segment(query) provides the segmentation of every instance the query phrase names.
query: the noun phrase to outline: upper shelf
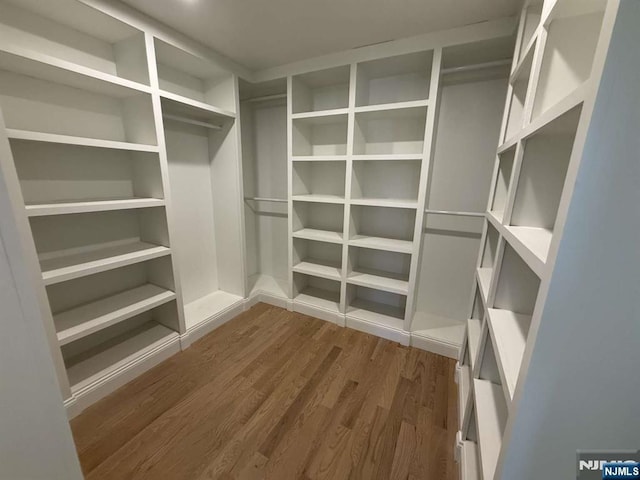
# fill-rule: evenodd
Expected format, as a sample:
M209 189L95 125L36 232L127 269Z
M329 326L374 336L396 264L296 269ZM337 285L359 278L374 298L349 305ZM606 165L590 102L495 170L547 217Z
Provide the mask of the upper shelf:
M232 121L237 116L233 112L212 106L205 103L165 91L160 92L163 114L175 117L181 117L192 121L205 123L213 123L213 125L222 127L222 124L227 121Z
M165 206L164 199L150 198L132 198L130 199L112 199L88 201L62 202L56 202L44 204L29 204L25 206L27 214L29 217L83 213L133 209L156 207Z
M349 100L350 66L344 66L293 76L292 81L292 110L294 115L304 113L330 111L337 109L347 109Z
M145 152L159 152L159 147L155 145L140 144L99 139L47 133L7 128L6 131L8 138L18 140L71 145L132 151Z

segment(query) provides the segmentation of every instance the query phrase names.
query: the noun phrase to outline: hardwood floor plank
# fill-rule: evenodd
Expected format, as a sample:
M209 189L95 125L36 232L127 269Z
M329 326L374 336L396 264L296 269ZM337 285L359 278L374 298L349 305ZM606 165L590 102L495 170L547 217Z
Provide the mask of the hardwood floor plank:
M71 424L86 479L178 480L231 479L243 480L404 479L457 480L457 468L452 456L457 427L456 385L453 381L455 361L303 315L260 303L84 411Z

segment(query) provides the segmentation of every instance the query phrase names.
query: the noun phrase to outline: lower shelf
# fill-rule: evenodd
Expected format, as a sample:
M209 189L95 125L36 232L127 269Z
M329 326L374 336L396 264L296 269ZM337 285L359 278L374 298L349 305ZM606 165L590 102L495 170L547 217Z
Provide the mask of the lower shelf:
M414 315L411 326L412 345L452 358L458 358L460 348L462 347L466 325L466 322L424 312L417 311Z
M67 373L71 385L71 389L74 394L96 382L115 373L136 359L145 356L165 344L178 339L179 333L155 322L150 321L134 329L67 360Z
M474 442L468 441L464 441L461 446L460 469L460 476L461 480L479 480L481 479L478 461L477 446Z
M60 345L64 345L152 309L175 299L176 295L171 291L152 284L146 284L141 286L57 314L53 317L58 339Z
M306 259L293 266L293 271L299 273L332 280L341 281L341 266L337 263L327 262L315 259Z
M206 322L222 312L243 301L242 297L219 290L184 305L185 321L187 332L192 329Z
M404 320L404 309L381 303L357 298L348 306L346 313L347 317L351 317L388 328L403 330Z
M474 379L474 387L475 407L481 468L485 479L493 479L502 443L502 437L506 423L508 413L502 387L486 380Z
M359 269L350 273L347 279L348 283L398 294L407 295L408 293L408 281L401 278L394 278L387 272L381 272L370 269L357 268Z
M349 240L349 245L354 246L373 249L403 253L412 253L413 247L413 242L409 241L362 235L356 235Z
M315 287L307 287L294 298L295 302L304 304L334 313L340 313L340 296L339 292L335 292Z

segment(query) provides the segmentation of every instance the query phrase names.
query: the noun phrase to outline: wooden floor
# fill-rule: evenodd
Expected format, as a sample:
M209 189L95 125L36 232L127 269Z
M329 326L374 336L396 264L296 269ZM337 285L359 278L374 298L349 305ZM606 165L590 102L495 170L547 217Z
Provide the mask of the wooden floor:
M457 423L456 386L453 380L455 361L261 303L96 404L71 422L86 479L248 479L408 479L457 480L457 468L452 456Z

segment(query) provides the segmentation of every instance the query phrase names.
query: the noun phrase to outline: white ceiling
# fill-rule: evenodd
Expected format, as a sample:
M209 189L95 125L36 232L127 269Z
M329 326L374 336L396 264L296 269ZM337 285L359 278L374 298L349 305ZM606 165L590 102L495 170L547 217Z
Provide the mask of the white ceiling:
M522 0L123 0L129 5L199 41L251 69L258 70L352 48L514 15L519 11Z

